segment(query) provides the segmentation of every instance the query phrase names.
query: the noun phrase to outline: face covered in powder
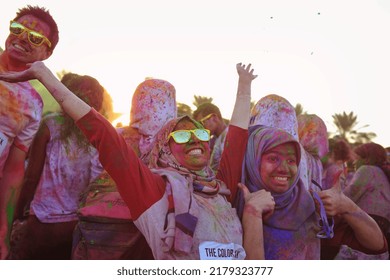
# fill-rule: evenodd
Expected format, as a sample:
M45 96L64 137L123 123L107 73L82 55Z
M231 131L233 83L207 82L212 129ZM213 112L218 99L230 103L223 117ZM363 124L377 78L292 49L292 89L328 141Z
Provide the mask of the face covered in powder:
M169 146L171 151L177 162L189 170L193 170L196 171L201 170L208 165L210 157L210 149L208 141L202 141L195 136L194 133L191 133L191 137L188 142L179 144L174 141L172 136L169 141ZM187 119L183 119L175 127L174 131L183 130L193 130L197 128L194 123Z
M276 193L283 193L287 191L296 179L298 173L296 145L291 142L287 142L264 152L261 158L260 170L260 174L261 178L269 191Z
M148 79L141 83L136 89L133 96L130 117L130 127L137 130L140 135L139 148L141 155L148 153L152 147L154 142L154 138L156 134L165 123L171 119L176 118L177 112L175 94L175 89L173 85L166 81L157 79Z

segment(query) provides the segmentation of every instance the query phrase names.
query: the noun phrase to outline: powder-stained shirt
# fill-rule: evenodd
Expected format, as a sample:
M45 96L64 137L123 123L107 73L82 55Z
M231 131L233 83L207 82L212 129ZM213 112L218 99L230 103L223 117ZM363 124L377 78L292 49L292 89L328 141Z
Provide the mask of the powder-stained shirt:
M95 148L91 146L87 149L78 145L73 134L64 141L60 137L61 126L63 122L63 117L60 112L46 116L43 120L50 131L50 139L46 147L46 156L41 178L38 184L31 206L31 213L35 214L40 221L46 223L53 223L77 220L77 211L79 204L80 194L87 188L89 181L93 179L99 174L94 174L91 170L91 163L92 159L97 152Z
M33 138L39 127L39 123L41 119L43 104L41 97L35 89L31 86L29 82L9 83L0 81L0 179L2 176L5 162L8 156L11 145L14 145L18 148L27 153L28 149L31 144ZM0 74L7 71L4 66L0 64Z

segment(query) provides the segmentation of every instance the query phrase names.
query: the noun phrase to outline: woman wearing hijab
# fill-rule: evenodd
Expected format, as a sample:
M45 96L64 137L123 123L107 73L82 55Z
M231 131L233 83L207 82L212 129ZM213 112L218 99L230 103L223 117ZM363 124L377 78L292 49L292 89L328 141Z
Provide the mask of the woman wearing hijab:
M364 210L368 213L374 215L384 218L390 230L390 180L389 182L390 173L386 174L387 171L385 167L387 160L386 150L380 145L375 143L366 143L368 144L363 144L354 149L354 151L356 158L354 162L356 171L350 183L345 189L344 193L359 205Z
M305 160L307 166L305 169L308 173L303 177L308 178L310 190L318 191L321 190L318 185L322 183L323 175L323 165L321 160L328 152L328 142L327 127L321 118L314 114L302 114L297 117L298 123L298 128L299 142L303 148L302 152L302 156Z
M293 136L281 129L261 126L250 127L248 143L243 164L242 181L248 188L251 193L260 190L270 191L275 201L275 207L273 212L269 213L263 218L265 259L320 259L320 238L324 237L326 228L320 229L316 212L316 206L311 195L302 185L299 174L299 165L301 157L300 145ZM366 248L372 250L386 250L387 246L380 230L372 219L341 192L337 187L318 193L324 204L324 210L329 215L334 216L339 215L346 223L356 237L358 244L365 244ZM337 240L342 243L353 243L336 230L337 234ZM237 206L239 213L243 207L240 191L237 197Z
M96 147L99 152L101 163L115 181L122 196L129 208L134 222L144 235L148 242L156 259L187 259L212 258L210 252L225 252L217 257L241 259L246 255L241 245L243 244L252 257L251 249L260 252L254 257L262 257L262 249L252 244L261 245L261 237L257 233L262 231L261 214L272 209L273 202L269 193L261 192L265 207L261 208L251 195L245 197L245 201L250 204L244 208L244 239L241 225L236 213L227 200L229 196L228 189L236 186L239 181L241 164L246 145L252 80L256 78L250 65L236 64L239 77L236 102L226 143L235 147L234 149L227 149L223 156L217 178L214 177L208 164L210 155L208 141L210 137L208 131L195 121L188 117L178 118L167 123L157 137L157 146L162 148L152 151L151 159L152 170L141 162L132 149L127 146L124 140L105 119L61 85L52 73L41 63L33 63L29 69L23 72L2 74L0 79L12 82L34 78L39 79L48 89L66 112L73 118L92 144ZM245 231L247 224L251 229L255 226L258 230ZM254 231L259 238L254 237Z
M101 165L97 155L93 161L93 169L100 170L100 174L94 181L90 183L87 194L83 196L78 213L80 220L74 232L72 259L153 259L153 255L144 237L134 224L128 208L117 190L117 185ZM117 129L125 141L146 164L145 155L151 151L158 130L168 121L177 117L176 96L176 89L170 82L159 79L146 79L138 85L133 94L130 112L130 126L122 127ZM112 201L116 202L114 207Z
M387 159L386 149L376 143L367 143L361 145L354 149L355 159L354 163L356 171L352 178L351 182L345 187L344 193L362 209L375 219L389 241L390 239L390 182L389 184L390 172L386 169ZM356 258L373 259L388 259L389 255L379 255L374 252L369 253L372 256L367 256L358 252L354 252ZM344 253L342 258L352 258ZM344 251L343 247L340 252Z
M295 109L288 100L281 96L274 94L270 94L261 98L255 105L251 111L250 126L260 125L282 129L292 135L295 140L299 141L298 122L296 114ZM308 165L306 156L301 157L301 163L299 167L301 179L303 184L306 189L309 189L311 185L311 181L308 176ZM302 151L305 149L301 146Z

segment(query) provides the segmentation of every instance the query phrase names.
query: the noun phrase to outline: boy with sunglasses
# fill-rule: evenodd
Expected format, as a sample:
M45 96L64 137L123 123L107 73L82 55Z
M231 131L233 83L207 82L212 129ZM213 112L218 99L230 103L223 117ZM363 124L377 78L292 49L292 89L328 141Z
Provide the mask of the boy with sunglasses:
M13 211L24 175L24 164L28 150L34 136L38 129L41 118L43 103L41 97L28 81L13 84L0 81L0 258L5 260L8 250L8 240L10 227L13 217ZM27 64L44 60L50 57L59 39L57 25L47 9L36 6L26 6L18 11L15 18L10 21L9 29L10 33L6 39L4 52L0 53L0 73L11 71L18 72L27 69Z
M193 118L201 123L206 129L210 130L212 137L210 143L211 154L210 163L211 168L216 172L218 169L221 158L228 129L228 126L225 122L218 107L210 102L206 102L199 105L193 114Z

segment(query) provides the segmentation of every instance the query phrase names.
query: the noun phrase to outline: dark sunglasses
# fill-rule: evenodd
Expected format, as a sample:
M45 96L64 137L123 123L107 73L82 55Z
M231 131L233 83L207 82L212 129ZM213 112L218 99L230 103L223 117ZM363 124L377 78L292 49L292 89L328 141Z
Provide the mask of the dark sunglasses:
M178 130L174 131L169 134L168 139L172 137L176 143L180 144L187 143L191 138L191 133L193 133L199 140L204 141L209 141L210 139L210 131L207 129L196 129L192 130Z
M26 27L20 23L15 21L11 21L9 29L12 35L19 36L26 32L28 33L28 39L31 44L35 46L40 46L45 42L49 47L50 48L52 44L51 43L49 39L45 36L38 32L30 29Z

